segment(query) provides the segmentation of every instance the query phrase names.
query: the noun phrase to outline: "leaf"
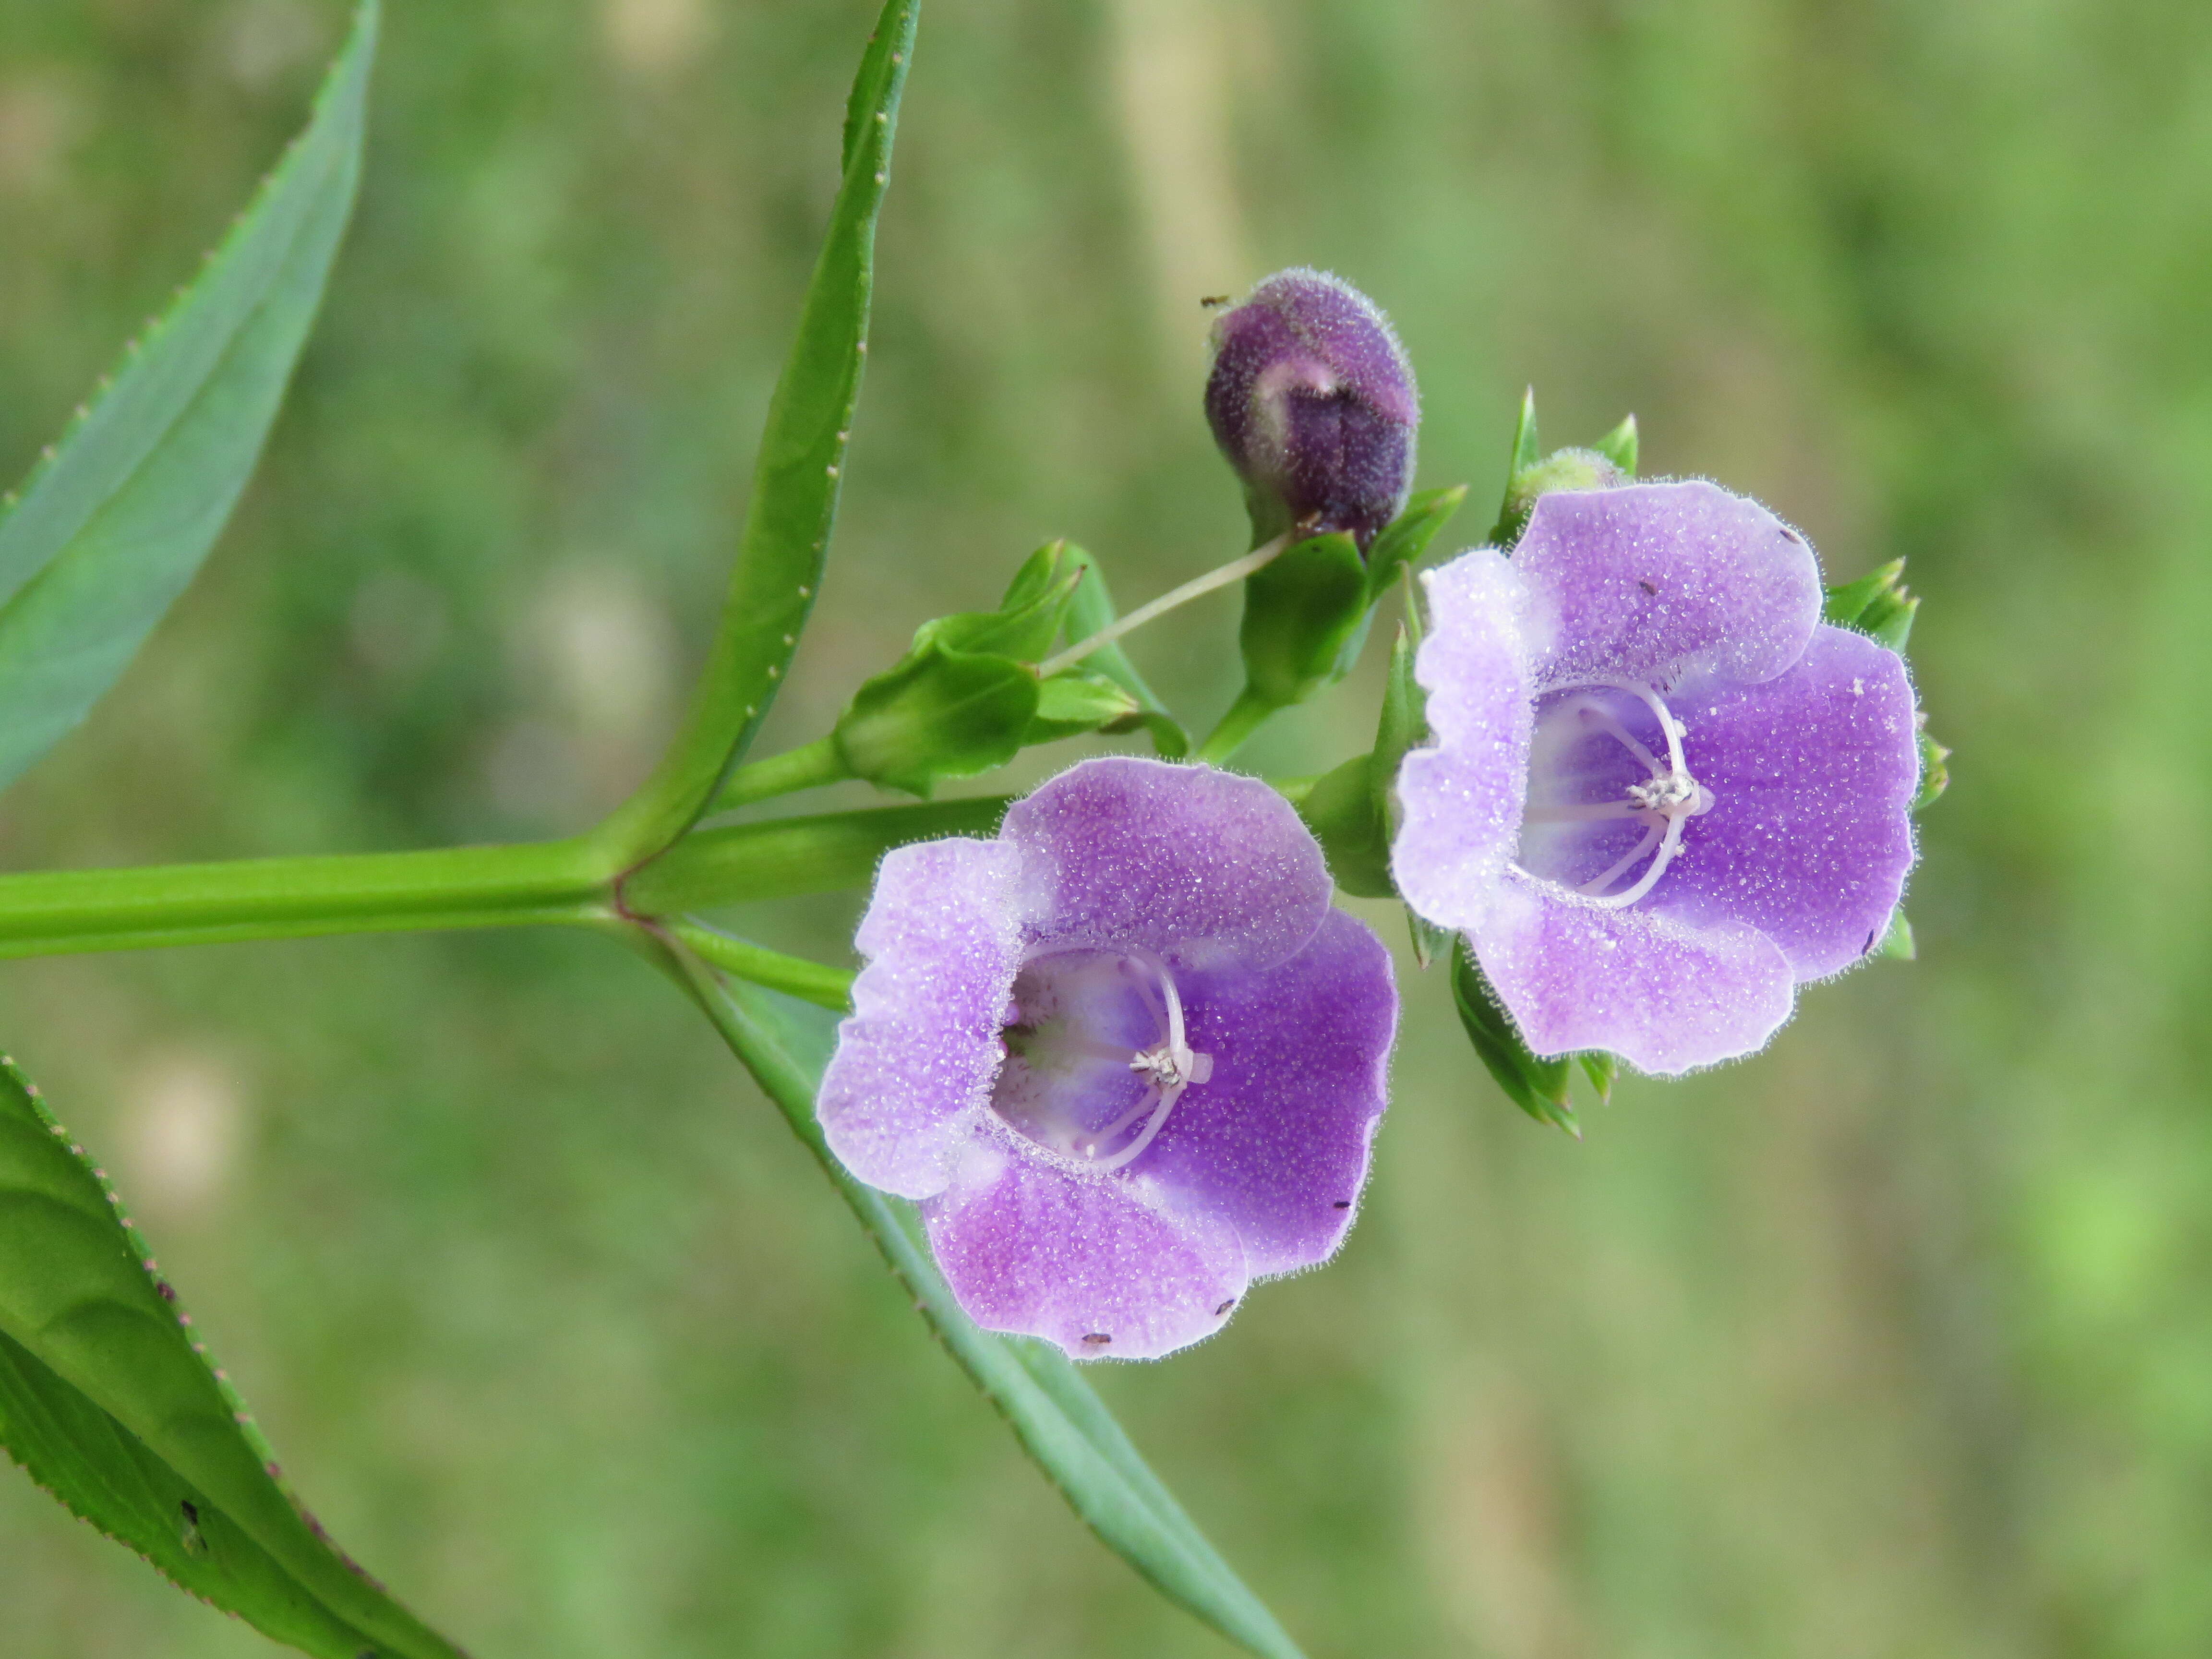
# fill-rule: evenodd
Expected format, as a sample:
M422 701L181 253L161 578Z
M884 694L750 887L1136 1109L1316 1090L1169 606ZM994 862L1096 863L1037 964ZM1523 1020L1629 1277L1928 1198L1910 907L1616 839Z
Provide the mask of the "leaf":
M652 777L599 831L612 858L630 864L665 848L702 816L752 741L782 682L820 586L838 503L841 476L866 360L876 222L887 186L900 100L913 54L919 0L885 0L857 74L848 108L841 184L793 343L770 402L737 557L716 634L684 724Z
M695 981L692 987L722 1036L821 1164L942 1343L1013 1430L1029 1455L1093 1531L1160 1592L1249 1650L1269 1659L1297 1659L1299 1650L1272 1614L1200 1533L1072 1363L1048 1345L985 1333L963 1314L915 1234L910 1207L850 1178L823 1143L814 1114L814 1094L835 1042L835 1022L821 1010L752 987Z
M250 477L314 315L356 194L378 17L376 0L362 0L350 37L323 82L311 121L198 279L125 356L113 380L32 475L0 528L0 783L11 781L78 724L120 675L160 619L195 575Z
M457 1659L460 1651L398 1607L334 1547L284 1489L270 1452L234 1392L211 1367L111 1192L11 1062L0 1059L0 1444L43 1486L79 1516L138 1552L181 1587L238 1615L272 1638L327 1659Z
M1128 723L1142 721L1146 716L1129 691L1109 678L1078 668L1062 672L1040 684L1036 713L1024 738L1025 744L1042 744L1103 729L1128 729Z
M1826 588L1821 619L1834 626L1858 629L1862 617L1875 601L1896 589L1906 562L1901 558L1887 562L1853 582Z
M1498 1000L1462 937L1452 945L1452 986L1455 1003L1463 1027L1477 1053L1500 1087L1516 1105L1538 1121L1555 1125L1579 1139L1581 1131L1568 1102L1568 1081L1571 1056L1542 1059L1533 1054Z
M1909 811L1917 814L1926 809L1942 795L1948 787L1948 760L1953 751L1934 739L1923 726L1918 734L1921 771L1920 783Z
M1911 961L1917 959L1917 949L1912 928L1903 909L1899 908L1893 915L1890 923L1875 948L1875 953L1892 959Z

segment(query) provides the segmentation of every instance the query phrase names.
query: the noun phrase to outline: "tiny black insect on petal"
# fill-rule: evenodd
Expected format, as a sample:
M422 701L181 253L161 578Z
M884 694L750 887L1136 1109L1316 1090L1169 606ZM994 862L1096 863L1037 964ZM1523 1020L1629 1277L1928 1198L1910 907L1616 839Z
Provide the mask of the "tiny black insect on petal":
M1236 1305L1237 1298L1231 1297L1220 1304L1214 1310L1215 1316L1219 1317L1226 1315Z
M1112 1340L1109 1334L1101 1333L1090 1333L1085 1334L1081 1340L1085 1344L1095 1346L1103 1346L1109 1344Z
M1348 1209L1352 1205L1352 1201L1347 1200L1334 1200L1333 1207L1339 1209Z
M1647 580L1638 579L1638 586L1645 593L1656 596L1658 591L1655 584Z

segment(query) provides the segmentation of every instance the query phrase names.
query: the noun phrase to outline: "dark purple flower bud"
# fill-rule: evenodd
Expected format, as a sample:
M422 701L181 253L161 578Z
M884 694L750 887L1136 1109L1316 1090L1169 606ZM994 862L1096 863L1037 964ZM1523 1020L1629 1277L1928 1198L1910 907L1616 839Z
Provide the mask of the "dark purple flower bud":
M1648 1073L1674 1073L1756 1051L1790 1015L1796 986L1839 973L1875 950L1891 924L1915 851L1909 817L1920 773L1914 694L1901 657L1863 635L1823 623L1820 576L1811 546L1758 503L1698 481L1542 495L1511 559L1489 548L1468 554L1425 578L1433 624L1416 663L1437 744L1407 756L1397 781L1404 818L1393 850L1393 874L1409 906L1432 924L1461 931L1534 1054L1607 1049Z
M1405 505L1413 471L1419 403L1410 364L1385 317L1365 296L1333 275L1303 268L1283 271L1261 282L1243 303L1219 316L1213 331L1215 361L1205 395L1208 418L1218 445L1245 483L1257 544L1289 530L1305 534L1348 531L1362 550Z
M1256 780L1198 766L1117 757L1083 761L1011 808L995 840L946 839L888 854L855 943L867 959L817 1100L829 1146L861 1182L918 1200L934 1255L961 1306L984 1328L1041 1336L1079 1358L1154 1358L1207 1337L1224 1323L1252 1281L1315 1266L1334 1253L1353 1217L1381 1113L1398 1005L1388 951L1363 923L1330 907L1331 883L1317 843L1282 797Z

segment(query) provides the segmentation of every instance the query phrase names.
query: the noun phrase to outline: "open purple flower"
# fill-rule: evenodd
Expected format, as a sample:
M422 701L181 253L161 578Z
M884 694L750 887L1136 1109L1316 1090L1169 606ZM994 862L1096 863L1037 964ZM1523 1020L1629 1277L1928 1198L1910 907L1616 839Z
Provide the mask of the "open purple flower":
M1823 589L1812 548L1760 505L1700 481L1543 495L1511 560L1488 548L1468 554L1426 578L1434 625L1416 660L1437 744L1407 756L1397 781L1404 817L1393 851L1393 875L1410 906L1433 923L1460 930L1534 1053L1608 1049L1646 1072L1671 1074L1756 1051L1790 1016L1796 985L1836 974L1873 950L1890 922L1914 854L1908 811L1919 775L1914 696L1901 658L1869 638L1820 623Z
M985 1328L1045 1337L1077 1358L1156 1358L1212 1334L1255 1279L1316 1266L1335 1250L1351 1222L1382 1111L1397 1006L1389 956L1367 927L1330 907L1331 884L1318 846L1285 801L1258 781L1205 768L1116 757L1081 762L1009 809L996 840L947 839L894 850L884 860L856 943L867 961L818 1097L827 1140L850 1172L871 1185L919 1200L935 1255L962 1307Z

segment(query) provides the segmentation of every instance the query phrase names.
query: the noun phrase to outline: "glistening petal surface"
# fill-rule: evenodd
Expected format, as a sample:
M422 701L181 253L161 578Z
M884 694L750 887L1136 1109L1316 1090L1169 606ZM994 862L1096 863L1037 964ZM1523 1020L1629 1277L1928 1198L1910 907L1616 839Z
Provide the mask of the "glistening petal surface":
M1778 945L1748 927L1731 922L1695 928L1638 908L1616 909L1572 901L1560 890L1515 873L1502 882L1495 905L1469 936L1480 963L1534 1053L1552 1056L1586 1048L1607 1049L1647 1073L1674 1074L1755 1052L1787 1021L1793 1004L1795 978Z
M1416 658L1416 678L1428 694L1427 714L1438 743L1406 756L1397 781L1404 816L1391 854L1393 874L1401 891L1417 913L1441 927L1468 927L1486 910L1516 846L1524 804L1533 710L1529 661L1523 618L1528 596L1519 576L1503 556L1486 549L1468 553L1425 577L1432 626Z
M1821 624L1801 662L1777 678L1749 687L1714 678L1684 686L1671 706L1690 729L1690 766L1716 797L1713 811L1687 824L1681 854L1653 890L1648 907L1656 913L1699 927L1729 921L1753 926L1777 943L1800 981L1826 977L1863 957L1887 927L1914 856L1909 811L1918 780L1914 696L1901 658L1865 636Z
M987 1329L1041 1336L1077 1358L1159 1357L1210 1335L1224 1322L1249 1283L1242 1249L1233 1228L1201 1212L1173 1212L1144 1180L1079 1177L1014 1148L1002 1131L979 1126L968 1139L951 1186L921 1206L933 1254L964 1310Z
M872 1186L918 1200L942 1190L951 1179L962 1142L957 1120L984 1104L1004 1054L1000 1032L1022 951L1021 928L1039 902L1037 878L1020 848L1000 842L954 838L902 848L886 855L854 943L867 962L854 985L854 1013L844 1021L818 1097L818 1112L829 1145L848 1170Z
M1255 1278L1293 1272L1327 1261L1342 1241L1367 1176L1370 1143L1387 1103L1387 1065L1399 1007L1389 952L1370 928L1349 915L1332 910L1305 951L1257 974L1225 970L1185 981L1191 1045L1212 1057L1212 1079L1187 1090L1151 1151L1133 1169L1144 1178L1175 1193L1179 1208L1195 1208L1233 1228L1243 1245L1247 1269Z
M1550 687L1607 677L1665 682L1686 671L1706 670L1748 682L1773 678L1801 656L1820 615L1822 592L1817 561L1809 544L1761 505L1701 480L1547 494L1539 498L1512 563L1532 591L1538 618L1534 670L1540 685Z
M1035 942L1139 945L1179 963L1199 967L1232 958L1259 965L1283 960L1304 945L1328 909L1332 884L1318 845L1286 800L1258 780L1210 769L1116 756L1087 761L1049 781L1007 811L1000 832L1003 842L1027 848L1049 862L1057 877L1051 911L1032 932Z

